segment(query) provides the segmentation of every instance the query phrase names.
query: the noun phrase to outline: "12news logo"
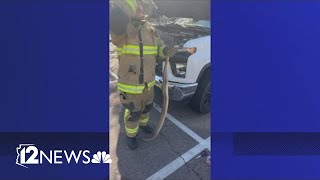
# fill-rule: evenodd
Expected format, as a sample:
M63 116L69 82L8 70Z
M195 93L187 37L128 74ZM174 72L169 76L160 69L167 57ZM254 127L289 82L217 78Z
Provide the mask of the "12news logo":
M54 164L61 164L65 163L69 164L73 162L74 163L90 164L111 163L110 155L108 154L104 151L99 151L92 156L92 160L90 157L90 151L88 150L82 150L75 152L73 149L70 153L65 150L50 150L49 152L45 153L44 151L40 150L33 144L20 144L16 149L17 154L16 163L18 165L27 168L29 168L25 165L37 165L45 163Z

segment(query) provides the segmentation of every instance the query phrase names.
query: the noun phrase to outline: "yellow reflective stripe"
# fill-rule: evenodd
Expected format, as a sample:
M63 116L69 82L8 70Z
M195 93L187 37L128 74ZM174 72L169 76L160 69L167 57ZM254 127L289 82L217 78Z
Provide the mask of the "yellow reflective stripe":
M148 83L148 87L151 87L155 85L155 81L155 80Z
M122 48L117 48L117 54L120 55L122 54Z
M138 51L140 47L138 46L140 45L124 45L123 48L129 48L138 49ZM144 45L144 47L143 45L144 49L157 49L157 46Z
M130 111L127 109L125 109L124 116L124 122L126 123L129 118Z
M139 126L135 127L137 128L129 128L125 127L126 132L130 134L133 134L137 133L138 129L139 131Z
M144 50L157 50L157 46L143 46Z
M121 53L122 54L127 54L140 55L140 51L138 50L126 48L124 48Z
M136 0L126 0L127 4L130 6L134 13L136 13L137 5L137 4Z
M128 85L126 84L118 83L118 90L125 92L127 92L133 94L142 94L145 87L144 85L137 85L139 86L132 85ZM152 81L147 84L148 88L149 91L151 87L152 88L155 84L155 81L156 80Z
M121 54L127 54L140 55L140 47L137 45L125 45L121 48L118 48L118 52L121 51ZM157 46L143 46L143 51L144 55L156 55L157 53Z
M155 84L155 80L149 83L148 84L148 90L150 90Z
M131 128L125 127L126 132L129 134L134 134L138 132L138 130L139 126L135 128ZM130 109L125 109L124 116L124 122L126 123L129 118L130 111L128 110Z
M130 93L133 94L141 94L144 92L142 91L137 91L125 88L119 87L118 88L119 91Z
M140 118L139 123L143 123L144 124L148 122L149 121L149 117L145 117L147 118L141 119Z
M140 55L140 52L136 51L127 50L123 51L122 50L121 54L129 54L136 55ZM156 52L145 52L145 50L143 54L146 55L155 55L158 53Z
M125 92L126 92L134 94L141 94L143 92L144 86L137 86L127 85L119 83L118 84L118 90Z

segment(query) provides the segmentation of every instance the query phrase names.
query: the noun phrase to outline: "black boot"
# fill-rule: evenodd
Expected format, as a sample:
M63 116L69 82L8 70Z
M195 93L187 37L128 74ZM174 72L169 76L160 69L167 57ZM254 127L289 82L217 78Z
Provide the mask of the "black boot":
M147 126L140 126L140 127L144 132L148 134L152 134L153 132L153 128L149 125L145 125Z
M127 141L128 147L132 150L133 150L137 149L138 145L138 143L136 137L127 137Z

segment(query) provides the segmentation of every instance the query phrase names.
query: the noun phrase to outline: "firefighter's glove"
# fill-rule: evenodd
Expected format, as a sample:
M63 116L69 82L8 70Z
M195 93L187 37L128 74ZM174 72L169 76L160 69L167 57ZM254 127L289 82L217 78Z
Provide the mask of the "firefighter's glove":
M165 46L163 50L163 54L166 56L171 58L172 57L176 54L177 49L171 46Z

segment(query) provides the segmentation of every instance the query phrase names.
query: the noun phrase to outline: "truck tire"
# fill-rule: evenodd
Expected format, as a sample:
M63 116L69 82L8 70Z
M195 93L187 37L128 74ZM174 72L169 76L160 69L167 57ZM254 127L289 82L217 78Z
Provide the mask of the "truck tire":
M191 100L190 104L193 109L201 113L206 113L210 112L210 89L211 82L210 79L210 69L207 69L203 74L200 80L196 91Z

